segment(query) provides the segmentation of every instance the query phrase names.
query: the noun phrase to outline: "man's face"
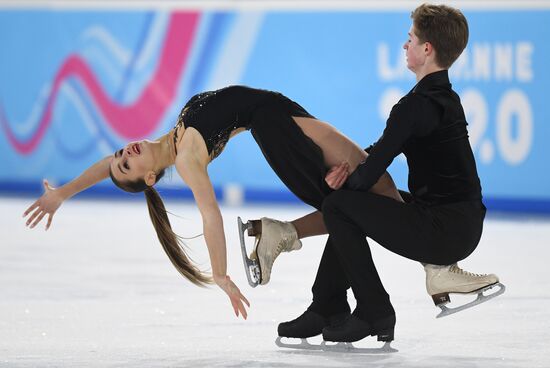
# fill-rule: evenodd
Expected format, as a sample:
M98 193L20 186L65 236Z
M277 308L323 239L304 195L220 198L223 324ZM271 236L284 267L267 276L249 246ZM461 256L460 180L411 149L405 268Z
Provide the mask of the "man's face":
M406 51L406 55L407 65L408 69L416 73L426 61L426 43L419 40L415 33L414 24L410 29L408 33L408 38L403 47Z

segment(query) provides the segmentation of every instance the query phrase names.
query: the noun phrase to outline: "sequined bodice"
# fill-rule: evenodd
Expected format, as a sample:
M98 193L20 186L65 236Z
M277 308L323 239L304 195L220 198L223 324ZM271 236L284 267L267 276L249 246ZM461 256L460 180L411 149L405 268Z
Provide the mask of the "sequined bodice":
M242 86L233 86L218 90L200 93L192 97L180 112L175 128L174 137L174 143L177 144L178 134L178 128L182 126L195 128L202 136L206 144L211 160L215 159L223 150L233 131L239 128L249 128L251 114L255 106L272 93L268 91L254 89Z

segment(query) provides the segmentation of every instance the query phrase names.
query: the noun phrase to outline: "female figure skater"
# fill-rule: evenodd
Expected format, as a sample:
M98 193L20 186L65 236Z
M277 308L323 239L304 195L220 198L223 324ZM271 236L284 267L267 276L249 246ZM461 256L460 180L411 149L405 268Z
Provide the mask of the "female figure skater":
M50 226L54 214L64 200L110 176L117 186L128 192L144 192L151 219L161 244L172 263L183 276L199 286L214 282L228 295L236 316L242 315L246 320L247 312L243 302L249 306L248 301L226 273L226 242L221 214L207 170L207 165L219 155L230 138L245 130L250 130L270 166L289 189L303 201L320 210L324 199L332 190L324 180L329 168L339 166L341 170L352 172L368 156L362 149L330 125L316 119L297 104L279 93L240 86L231 86L219 90L201 93L191 98L182 110L174 128L157 140L132 142L112 155L106 157L93 165L72 181L55 190L44 181L45 193L25 211L24 216L28 216L27 225L33 228L48 214L46 229ZM166 168L173 165L192 191L203 220L203 231L211 263L212 277L205 274L192 264L180 245L180 238L172 231L163 202L153 186L164 174ZM283 252L301 248L298 238L327 233L319 211L292 222L294 238L284 242ZM385 173L372 188L372 192L402 201L400 196L389 174ZM278 252L268 248L267 253L272 255L262 283L266 283L274 260ZM270 246L279 247L278 240ZM279 230L274 230L276 238ZM289 224L276 222L284 226Z

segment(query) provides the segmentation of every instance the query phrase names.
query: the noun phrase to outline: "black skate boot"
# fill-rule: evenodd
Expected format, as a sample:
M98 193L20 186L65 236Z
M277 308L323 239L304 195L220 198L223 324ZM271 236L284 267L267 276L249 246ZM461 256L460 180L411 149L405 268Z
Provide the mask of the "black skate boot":
M349 312L342 313L326 318L317 313L307 310L300 316L291 321L280 323L278 326L278 333L279 337L298 338L306 338L315 336L322 333L324 327L340 323L350 315Z
M377 340L387 342L393 341L394 337L394 329L396 320L394 315L389 316L369 323L351 314L346 320L339 324L325 327L322 331L324 341L343 342L353 342L361 340L368 336L373 336L377 335Z

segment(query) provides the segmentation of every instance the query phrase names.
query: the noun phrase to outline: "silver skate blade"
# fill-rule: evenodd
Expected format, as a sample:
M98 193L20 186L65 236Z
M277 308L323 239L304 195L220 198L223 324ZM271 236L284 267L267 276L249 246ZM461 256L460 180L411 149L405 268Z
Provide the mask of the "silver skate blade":
M285 348L303 350L322 350L321 345L311 344L304 338L300 338L301 342L299 343L286 343L282 341L282 337L280 335L275 341L275 343L278 347Z
M354 353L357 354L365 354L369 355L374 354L385 354L398 352L399 351L391 346L391 342L385 342L383 346L378 348L371 348L357 347L352 344L354 343L344 342L330 343L326 341L323 341L320 346L323 351L332 352Z
M471 302L465 304L457 307L448 307L445 305L439 305L442 311L435 318L441 318L470 308L480 304L488 301L504 293L506 288L502 283L496 283L474 292L477 293L477 298ZM499 289L493 293L488 295L483 294L483 292L488 291L494 287L498 287ZM472 292L468 294L473 294Z
M244 232L252 226L248 222L244 225L240 217L238 217L238 226L240 243L243 261L248 282L251 287L257 287L260 283L260 270L257 261L252 260L248 257L247 252L244 235Z
M391 347L390 342L386 342L381 348L369 348L357 347L350 343L341 342L337 343L327 343L327 341L323 341L319 344L311 344L305 338L301 338L299 343L291 343L283 342L280 336L276 339L275 343L278 347L290 349L303 350L308 350L330 352L355 353L360 354L384 354L398 352L398 350ZM286 338L284 339L295 340L291 338Z

